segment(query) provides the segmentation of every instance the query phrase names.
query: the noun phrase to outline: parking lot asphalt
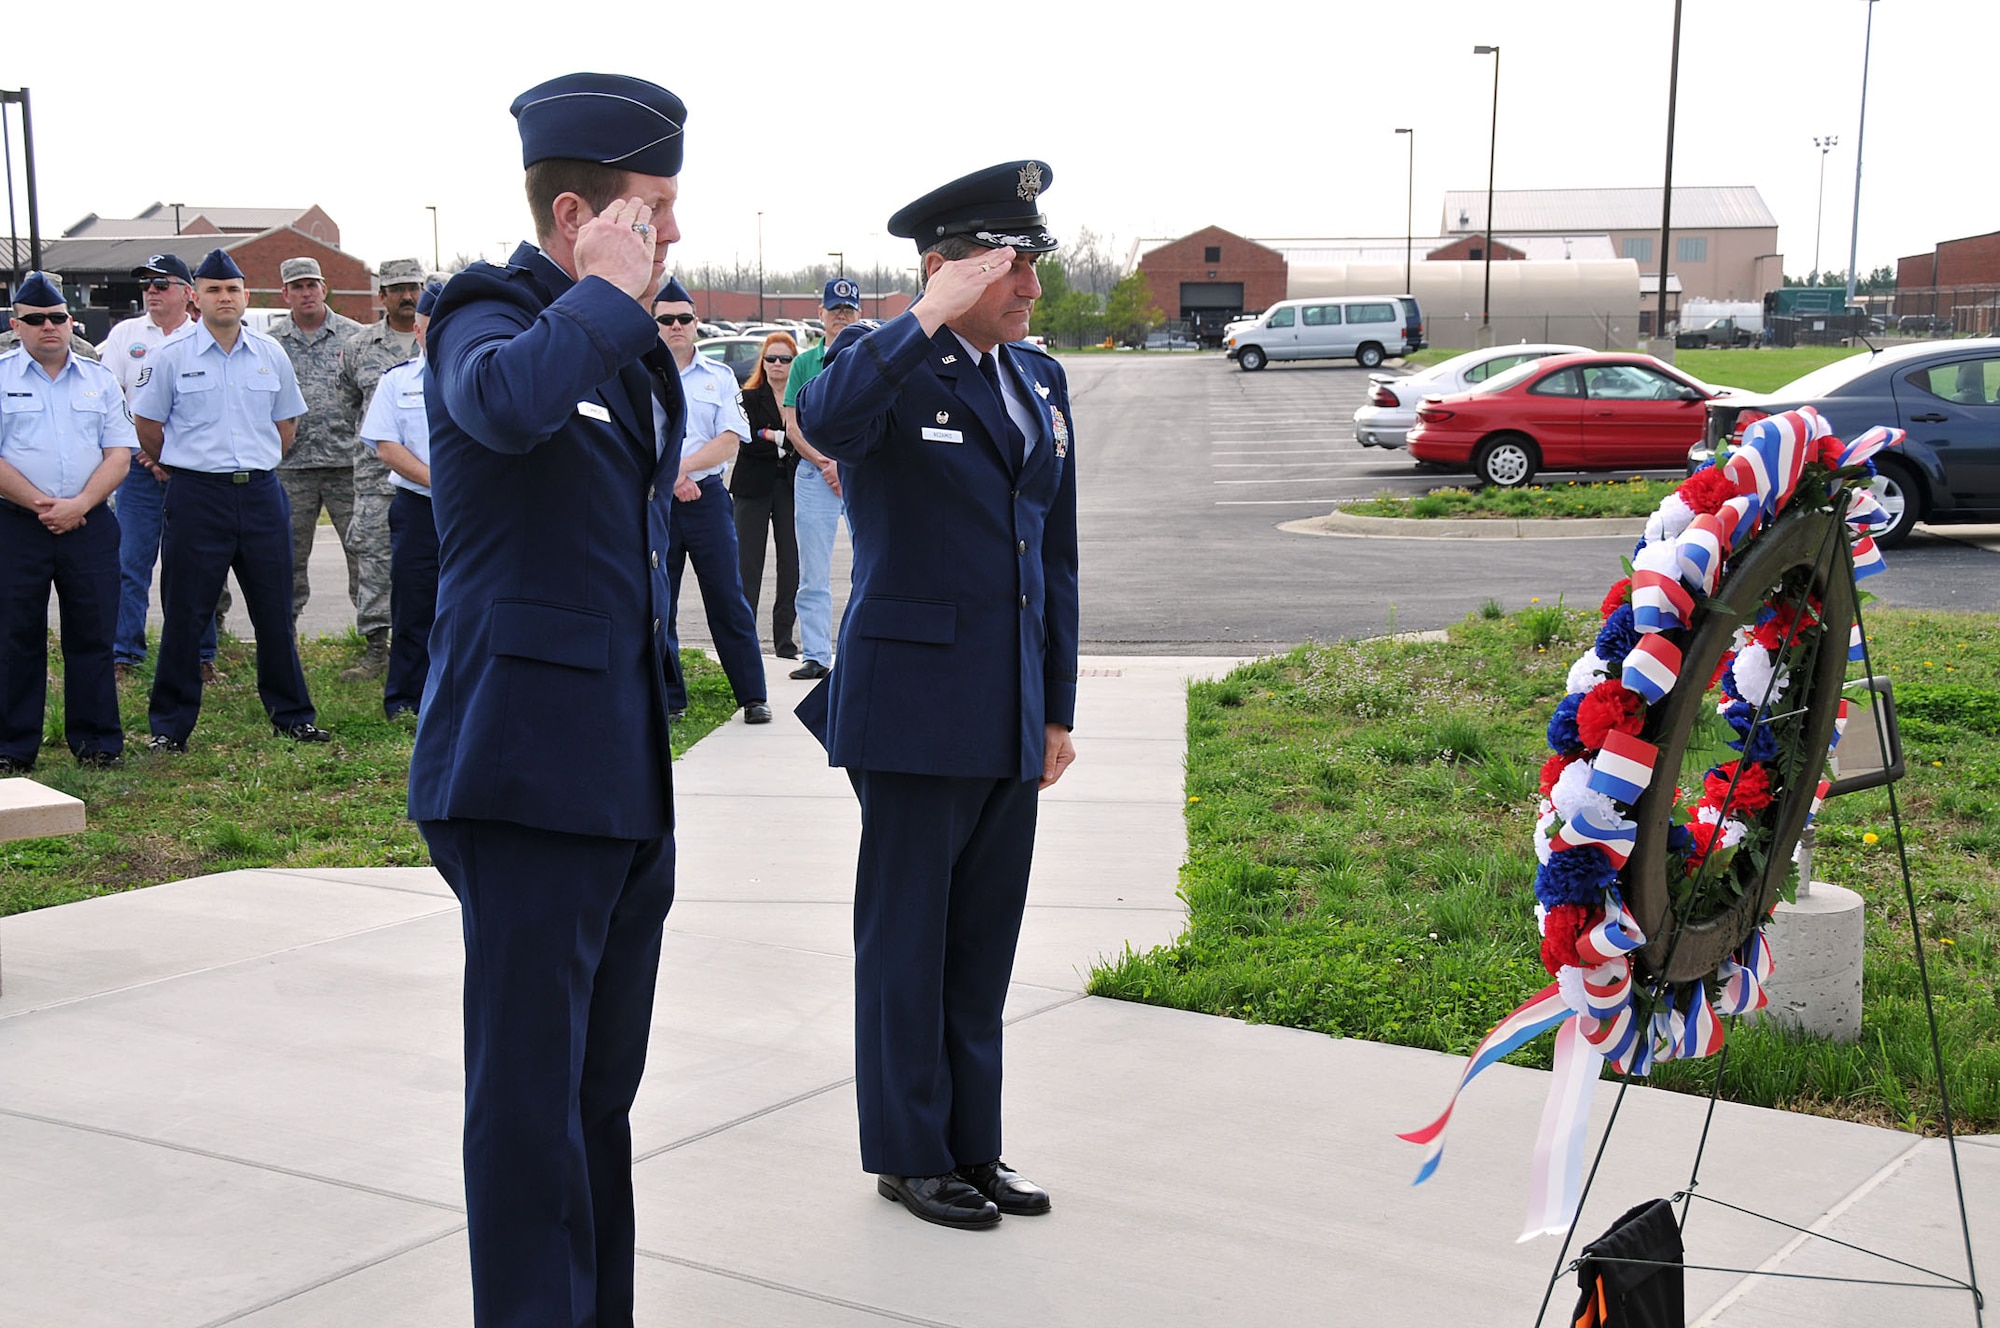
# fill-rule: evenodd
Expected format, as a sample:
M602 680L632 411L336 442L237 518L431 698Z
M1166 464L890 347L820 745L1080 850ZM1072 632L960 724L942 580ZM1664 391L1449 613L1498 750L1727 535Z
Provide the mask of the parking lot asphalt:
M1534 601L1594 604L1618 573L1628 538L1464 542L1313 537L1279 530L1282 523L1327 513L1338 501L1434 488L1451 477L1418 471L1403 451L1363 448L1354 441L1351 418L1367 391L1368 373L1347 361L1283 364L1246 374L1216 353L1130 353L1062 357L1071 381L1080 510L1084 650L1123 654L1244 654L1278 650L1302 642L1444 627L1492 599L1511 611ZM1993 540L1919 533L1888 555L1890 571L1869 584L1885 606L1988 611L2000 610L2000 555ZM310 570L315 591L301 624L306 635L345 631L353 621L341 551L330 527L322 527ZM699 647L711 642L692 571L680 597L682 641ZM851 562L842 530L832 566L836 607L844 607ZM767 558L759 621L768 650L775 555ZM229 625L241 636L250 632L239 606ZM1541 482L1605 477L1551 472Z

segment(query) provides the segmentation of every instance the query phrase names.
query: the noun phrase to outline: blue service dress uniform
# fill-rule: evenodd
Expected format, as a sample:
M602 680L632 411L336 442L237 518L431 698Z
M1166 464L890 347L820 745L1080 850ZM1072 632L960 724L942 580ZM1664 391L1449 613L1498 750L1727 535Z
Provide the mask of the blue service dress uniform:
M389 512L391 543L391 643L384 685L384 711L391 718L403 712L417 713L429 671L428 637L435 617L438 573L438 544L430 489L392 471L389 479L394 491ZM424 395L424 366L421 357L389 369L379 381L360 426L360 436L367 444L392 441L406 448L420 463L430 464L429 434Z
M59 601L67 744L77 758L118 756L123 747L111 648L117 619L119 526L108 504L98 504L79 525L60 535L48 531L35 511L0 498L0 756L32 768L42 743L46 694L48 597L53 586ZM40 492L55 498L76 498L111 449L137 449L136 436L115 376L101 364L72 354L54 379L22 348L0 355L0 457Z
M966 344L946 327L928 337L910 312L869 333L844 332L827 367L800 395L802 432L838 463L854 539L853 585L834 670L797 711L854 783L863 816L855 905L857 1094L863 1169L880 1174L927 1177L1000 1157L1001 1020L1026 893L1047 724L1073 725L1078 643L1076 494L1065 374L1055 360L1024 342L996 347L997 365L1033 416L1024 440Z
M646 308L599 277L575 281L536 247L522 244L503 267L477 263L453 278L437 302L427 336L425 389L440 566L431 659L410 771L409 810L461 904L465 943L466 1183L475 1311L480 1325L631 1322L633 1237L629 1111L643 1071L663 922L673 896L672 809L664 621L671 601L664 564L673 481L685 417L678 374Z
M149 731L183 745L196 725L203 697L199 650L229 572L234 569L255 634L258 693L274 726L286 731L317 719L294 644L291 613L293 581L289 502L273 473L284 453L277 424L306 412L290 359L275 340L242 326L230 351L225 352L206 325L154 352L130 399L133 415L163 424L164 440L159 460L172 477L167 487L161 559L163 626L149 713Z

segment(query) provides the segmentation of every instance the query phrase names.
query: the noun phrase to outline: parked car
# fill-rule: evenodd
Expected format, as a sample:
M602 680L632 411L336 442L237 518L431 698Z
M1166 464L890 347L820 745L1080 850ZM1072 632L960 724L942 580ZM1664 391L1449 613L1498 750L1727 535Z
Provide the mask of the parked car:
M1947 335L1954 330L1952 318L1948 315L1930 314L1906 314L1899 317L1896 324L1898 332L1907 335Z
M1420 307L1412 295L1371 296L1292 299L1273 304L1259 319L1225 337L1225 350L1245 371L1260 371L1269 361L1352 357L1365 368L1378 367L1387 356L1411 353L1426 346Z
M722 361L732 370L739 384L746 382L756 367L764 340L763 336L727 336L697 341L695 348L698 353Z
M1527 361L1559 354L1588 353L1588 347L1557 344L1519 344L1493 347L1462 354L1406 376L1383 373L1372 374L1370 397L1353 415L1356 440L1363 446L1403 448L1409 429L1415 424L1418 403L1426 396L1444 396L1463 392Z
M1708 463L1722 442L1739 440L1744 427L1760 417L1810 404L1825 417L1836 436L1848 439L1878 424L1906 430L1902 444L1877 453L1875 491L1890 516L1890 524L1876 532L1877 542L1889 547L1901 543L1919 521L1935 524L2000 520L2000 337L1905 345L1841 359L1767 394L1736 394L1708 405L1705 434L1687 457L1690 470Z
M1173 330L1159 329L1147 334L1144 344L1145 350L1200 350L1201 346L1198 340L1177 329Z
M1423 399L1406 443L1414 460L1472 472L1487 484L1505 488L1526 485L1541 469L1596 471L1680 467L1706 426L1705 406L1719 391L1647 355L1615 353L1588 353L1546 357L1521 364L1464 393Z
M1697 327L1681 328L1675 335L1675 346L1681 348L1748 347L1756 344L1759 334L1748 327L1740 324L1734 317L1721 317Z

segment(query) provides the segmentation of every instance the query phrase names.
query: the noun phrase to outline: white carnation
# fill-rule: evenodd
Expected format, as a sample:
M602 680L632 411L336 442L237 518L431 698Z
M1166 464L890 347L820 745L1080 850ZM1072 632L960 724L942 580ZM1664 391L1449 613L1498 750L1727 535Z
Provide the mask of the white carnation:
M1732 665L1732 672L1737 690L1743 699L1754 706L1762 704L1774 705L1782 698L1787 682L1786 674L1777 668L1771 652L1755 645L1739 651ZM1769 689L1769 703L1764 700Z
M1569 672L1566 683L1566 694L1587 692L1609 676L1609 665L1594 648L1574 662Z
M1650 543L1633 557L1632 564L1635 572L1644 571L1655 572L1677 580L1680 576L1679 556L1676 541L1668 540L1657 543Z
M1567 1007L1580 1015L1591 1015L1584 987L1584 971L1579 967L1572 965L1563 965L1556 976L1559 996Z
M1551 792L1550 801L1565 822L1573 821L1581 814L1588 813L1600 825L1610 824L1618 818L1610 796L1587 787L1595 769L1588 760L1578 759L1565 768Z
M1538 861L1546 866L1553 852L1548 834L1559 818L1553 806L1547 799L1542 799L1534 832L1534 845ZM1542 907L1538 901L1536 909L1540 918Z
M1649 518L1645 534L1648 542L1663 540L1671 541L1682 534L1697 514L1675 493L1664 499L1654 514Z

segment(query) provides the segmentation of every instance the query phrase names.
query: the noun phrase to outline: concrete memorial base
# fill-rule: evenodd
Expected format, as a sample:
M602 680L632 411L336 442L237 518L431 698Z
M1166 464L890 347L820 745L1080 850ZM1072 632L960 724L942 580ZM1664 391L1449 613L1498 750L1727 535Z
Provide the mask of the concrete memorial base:
M85 805L78 798L46 787L31 779L16 777L0 779L0 842L78 833L86 829ZM0 964L0 990L4 990L4 966Z
M1773 973L1766 987L1769 1005L1755 1017L1766 1017L1811 1034L1847 1043L1858 1040L1861 1030L1864 935L1864 904L1857 892L1816 880L1800 889L1795 903L1779 903L1765 932L1772 949Z

